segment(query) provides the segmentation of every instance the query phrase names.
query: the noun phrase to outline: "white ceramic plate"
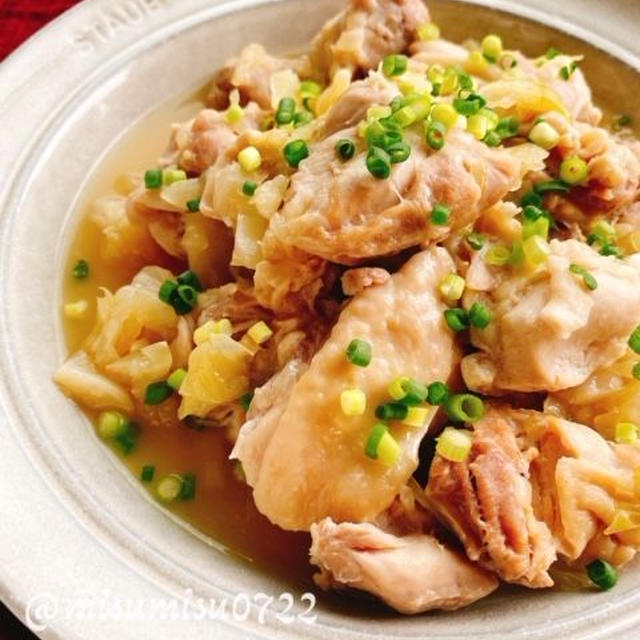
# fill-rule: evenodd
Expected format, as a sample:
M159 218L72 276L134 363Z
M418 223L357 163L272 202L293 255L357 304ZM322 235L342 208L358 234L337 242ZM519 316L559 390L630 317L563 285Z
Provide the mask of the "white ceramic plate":
M213 69L247 42L259 41L277 52L302 48L316 28L343 3L339 0L229 0L87 0L34 37L0 67L1 124L0 265L0 505L0 596L23 620L28 613L45 638L108 640L183 638L355 638L364 637L453 639L458 638L607 638L635 627L640 620L639 569L627 571L614 592L599 595L507 590L464 611L409 618L365 615L319 603L315 625L278 618L274 603L260 622L258 607L252 606L245 621L246 600L261 592L276 597L291 587L229 556L158 508L94 435L82 413L56 390L49 378L65 354L58 313L62 264L73 220L70 213L92 169L123 132L152 107L203 82ZM474 1L550 23L590 41L640 69L640 4L635 0L601 2L597 0ZM203 620L189 607L164 610L164 614L144 615L163 598L185 598L192 604L199 598L236 598L235 620ZM294 616L307 607L294 592ZM288 603L282 599L276 609L282 611Z

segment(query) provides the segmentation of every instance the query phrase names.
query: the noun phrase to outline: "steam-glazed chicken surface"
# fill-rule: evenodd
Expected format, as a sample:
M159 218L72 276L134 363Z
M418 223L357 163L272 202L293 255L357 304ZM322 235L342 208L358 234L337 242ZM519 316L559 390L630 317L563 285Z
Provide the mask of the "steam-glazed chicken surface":
M367 592L404 615L467 606L493 592L502 581L536 589L553 587L557 568L609 590L640 547L640 151L629 117L606 118L594 102L578 56L552 49L532 59L506 46L511 34L487 34L480 42L444 40L421 0L348 0L345 10L327 23L300 56L271 55L259 44L248 44L216 74L205 105L192 119L174 125L164 155L142 175L127 174L118 194L98 201L90 213L100 250L73 263L72 277L80 282L122 268L129 276L117 286L105 275L95 300L69 299L63 310L70 323L85 319L86 334L54 377L61 389L95 416L99 435L127 454L135 448L140 427L149 439L220 432L237 486L275 527L305 533L318 588ZM163 503L194 499L197 485L194 473L156 474L151 463L142 469L141 478ZM217 461L197 481L214 488L221 477Z

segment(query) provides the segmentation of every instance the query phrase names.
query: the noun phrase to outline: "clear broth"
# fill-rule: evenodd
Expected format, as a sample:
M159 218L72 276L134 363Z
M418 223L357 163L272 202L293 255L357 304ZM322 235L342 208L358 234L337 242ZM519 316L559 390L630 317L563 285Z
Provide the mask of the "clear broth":
M249 488L237 479L227 458L230 447L223 433L213 430L197 432L184 427L177 429L152 429L142 424L138 446L122 460L136 477L144 464L154 464L156 468L155 480L169 473L193 472L197 474L197 492L194 500L176 502L169 506L176 514L237 555L302 588L310 584L312 570L308 562L309 534L285 532L273 525L255 509ZM63 281L63 298L64 302L85 299L91 302L89 313L81 320L63 320L69 352L79 348L93 326L95 315L95 299L100 286L114 290L128 282L134 274L125 268L114 269L99 261L99 232L88 216L92 204L97 198L117 193L117 177L131 171L141 172L153 165L167 143L171 123L188 119L203 108L206 89L202 88L171 100L149 113L119 140L100 164L79 200L76 217L79 221L71 243ZM581 65L593 90L595 102L604 109L607 119L617 114L631 114L638 134L640 116L636 92L629 89L640 86L638 72L589 44L544 26L497 11L440 0L429 3L434 20L441 26L444 36L457 42L471 37L478 39L490 31L502 35L506 47L520 49L529 55L540 55L552 46L562 51L586 55ZM84 282L66 276L79 258L89 258L92 276ZM152 493L153 483L147 486Z

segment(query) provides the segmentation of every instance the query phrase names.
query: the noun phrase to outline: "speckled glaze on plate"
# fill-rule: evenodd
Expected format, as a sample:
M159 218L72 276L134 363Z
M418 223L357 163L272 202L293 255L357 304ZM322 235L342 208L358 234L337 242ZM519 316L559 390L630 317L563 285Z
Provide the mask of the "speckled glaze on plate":
M261 624L258 607L252 607L245 621L212 621L178 611L174 619L141 616L126 620L94 610L95 619L79 620L67 606L79 597L101 601L216 598L265 593L276 597L291 587L233 557L153 504L114 456L98 441L82 413L58 391L49 379L66 353L58 314L61 271L69 234L76 222L70 213L92 169L126 129L163 100L201 84L218 65L248 42L257 41L278 52L302 48L322 22L342 5L341 0L86 0L29 41L0 66L2 144L0 150L0 453L2 476L0 483L0 597L24 620L29 601L32 616L46 617L47 610L32 603L50 602L51 621L39 634L44 638L107 640L186 638L190 640L256 638L424 638L437 639L611 638L618 632L640 631L640 565L627 571L614 591L597 595L506 589L466 610L407 618L358 612L319 602L316 624L284 623L270 607ZM598 0L472 0L478 4L518 14L578 36L640 70L640 3L636 0L602 2ZM297 593L293 614L306 610Z

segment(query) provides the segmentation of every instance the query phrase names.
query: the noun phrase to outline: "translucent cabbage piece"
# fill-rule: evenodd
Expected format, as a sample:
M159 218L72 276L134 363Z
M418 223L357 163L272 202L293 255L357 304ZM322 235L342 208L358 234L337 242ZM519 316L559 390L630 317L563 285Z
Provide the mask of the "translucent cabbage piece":
M189 415L204 417L217 406L236 399L248 390L249 381L248 377L251 354L245 347L228 336L221 334L214 334L204 343L194 349L189 358L188 373L180 389L182 400L179 411L179 418L183 419Z
M79 351L70 357L58 370L54 376L54 381L61 387L63 391L75 401L88 408L97 410L114 409L121 410L127 413L133 411L133 402L125 388L98 372L85 351Z

